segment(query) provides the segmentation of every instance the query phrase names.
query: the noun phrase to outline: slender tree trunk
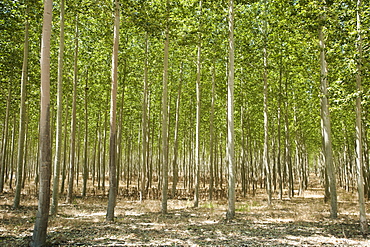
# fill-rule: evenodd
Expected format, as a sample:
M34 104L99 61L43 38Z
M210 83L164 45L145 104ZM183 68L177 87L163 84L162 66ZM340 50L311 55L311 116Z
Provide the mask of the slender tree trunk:
M27 18L25 24L24 48L23 65L22 69L21 88L20 116L19 123L19 131L18 148L17 165L16 188L13 207L15 209L19 208L20 201L21 197L21 193L23 177L23 171L24 149L25 135L26 107L25 103L26 101L27 87L26 89L28 74L28 65L29 43L29 23ZM28 14L28 7L27 12Z
M325 44L323 32L323 26L319 26L319 31L320 58L321 76L321 94L322 92L321 101L321 122L323 139L324 161L327 172L330 192L331 208L331 218L337 218L337 200L336 183L335 170L333 162L332 140L331 135L331 128L329 108L328 90L327 89L328 85L327 78L327 65L325 57Z
M64 24L65 4L65 0L61 0L60 6L61 10L60 15L60 38L59 45L58 68L58 87L57 102L56 139L56 146L54 163L53 188L52 197L51 214L53 215L57 214L58 210L59 190L60 165L61 161L62 139L62 124L63 102L63 70L64 48Z
M288 87L288 81L286 81L285 84L285 93L286 97L285 102L285 127L284 125L285 131L285 160L286 168L284 169L288 169L288 183L289 187L288 190L288 194L289 198L295 197L294 196L294 185L293 170L291 158L290 134L289 121L289 114Z
M66 176L67 160L68 155L67 154L67 126L69 113L68 111L68 107L66 107L65 117L64 128L64 133L63 150L63 160L62 177L61 188L60 193L62 193L64 192Z
M210 170L209 195L209 200L213 200L214 180L214 141L215 137L214 132L214 122L215 102L215 66L212 66L212 92L211 107L210 126Z
M278 121L278 144L277 165L278 169L279 187L279 199L282 200L283 196L283 180L281 162L281 101L282 91L281 93L282 87L281 85L282 81L282 67L280 67L279 80L279 86L278 105L278 117L277 115Z
M51 158L51 147L50 124L50 42L52 23L52 0L45 0L44 4L43 27L42 31L41 54L40 65L41 63L41 99L40 122L40 175L41 179L40 184L38 208L31 246L46 246L46 240L47 230L50 202Z
M179 165L178 164L178 148L179 142L178 137L180 113L180 108L181 92L183 80L183 63L181 63L180 74L180 81L178 87L177 97L176 104L176 111L175 124L174 145L174 151L173 156L174 154L173 161L173 173L172 194L172 198L174 198L176 193L176 189L178 180L178 169Z
M99 169L100 175L99 177L101 182L101 187L103 194L105 194L105 190L106 170L106 152L107 146L106 144L107 140L107 135L108 117L108 113L106 108L105 111L103 131L103 134L101 146L102 149L100 157L100 171ZM107 109L109 106L109 95L107 92L106 103Z
M197 106L196 109L196 120L195 153L195 184L194 203L194 207L198 207L199 203L199 194L200 172L200 106L201 108L200 101L201 97L200 94L201 72L201 33L200 31L198 35L197 56L197 71L196 92L196 98L197 96L196 102ZM199 11L201 14L202 8L202 0L200 0L199 3Z
M235 173L234 175L235 169L234 144L234 0L229 0L228 12L229 34L229 55L228 78L228 86L227 109L227 121L228 125L227 146L227 150L228 172L229 175L228 180L228 209L226 217L229 220L233 219L235 215Z
M12 138L12 140L10 152L10 162L9 160L10 166L10 171L9 188L12 189L13 187L12 182L13 182L14 164L14 149L15 143L16 125L16 120L17 120L14 116L13 121Z
M22 164L23 166L22 171L23 169L22 182L22 189L26 188L25 187L25 182L27 178L27 168L30 170L30 167L27 166L28 153L30 141L29 140L29 132L28 134L29 124L28 126L29 120L28 116L26 113L25 126L25 137L24 152ZM39 162L36 162L37 166L37 169L35 169L35 178L36 190L38 189L39 177L39 166L38 168ZM40 157L37 157L37 161L38 159ZM28 109L25 111L28 112ZM29 179L31 177L29 176L28 176ZM39 156L39 152L37 152L38 154Z
M87 187L87 183L89 175L88 166L88 81L89 79L88 74L88 70L86 73L85 96L84 102L85 114L85 119L84 142L84 151L83 170L83 182L82 197L85 197L86 195Z
M147 131L148 127L147 120L148 98L148 57L149 47L148 34L146 31L145 38L145 50L144 73L144 90L143 94L142 113L142 169L141 176L140 197L140 201L144 200L146 196L146 187L147 169L148 153L147 151L148 135Z
M116 107L117 103L116 100L117 96L118 76L118 62L119 40L119 30L120 24L119 5L119 1L115 0L115 10L114 33L113 49L112 62L112 69L111 96L110 121L110 140L109 179L109 198L107 210L106 221L110 222L114 221L114 210L116 203L117 191L116 162L116 156L117 148L116 144L117 140L116 121Z
M268 205L271 205L272 196L271 183L271 174L269 162L269 144L268 125L269 123L268 116L268 70L267 65L268 67L267 48L267 22L265 19L264 24L264 32L266 32L264 35L264 41L263 56L264 70L263 74L264 88L263 92L264 96L264 139L263 160L264 168L266 172L266 188L268 196ZM266 0L265 3L265 8L267 8L266 4Z
M9 82L8 87L8 91L7 102L5 118L3 138L1 156L0 175L0 193L3 193L4 186L5 180L5 176L4 178L6 167L6 159L8 155L7 149L8 141L9 120L9 114L11 98L11 82Z
M97 151L98 135L98 131L99 127L98 126L98 122L97 125L95 129L95 135L93 147L93 151L91 164L92 172L92 184L93 188L96 188L95 187L96 175L96 170L97 158L98 149ZM95 193L95 189L94 190L94 194Z
M167 214L167 208L168 176L168 135L167 137L168 129L168 115L167 117L168 111L167 109L168 105L168 68L169 46L169 0L167 0L167 24L165 32L164 53L164 64L163 77L162 100L162 153L161 157L162 169L162 201L161 210L162 214Z
M240 123L242 135L241 140L241 152L240 156L241 164L241 169L240 173L241 177L241 182L243 197L245 197L247 192L246 189L246 145L245 126L245 107L243 106L241 106L240 113L241 111Z
M122 91L121 100L119 108L119 120L117 132L117 160L117 194L119 190L119 183L120 179L122 176L122 170L124 170L123 162L123 156L122 137L124 126L123 122L124 112L123 114L124 102L125 90L126 72L127 62L125 59L124 62L123 76L122 85Z
M78 22L78 15L76 15L75 39L74 64L74 72L73 85L72 114L71 118L70 153L70 158L69 175L69 179L67 197L67 203L72 203L73 199L74 179L75 168L76 144L75 137L76 139L76 114L77 94L78 72L78 41L79 37Z
M361 5L361 0L357 0L357 12L356 10L357 18L357 30L358 34L357 43L357 48L358 56L357 63L356 86L357 91L356 106L356 156L357 172L358 194L359 202L360 224L362 233L366 236L368 231L368 226L366 216L365 200L364 191L363 153L362 122L362 107L361 103L362 99L362 54L362 44L361 21L361 17L360 13Z

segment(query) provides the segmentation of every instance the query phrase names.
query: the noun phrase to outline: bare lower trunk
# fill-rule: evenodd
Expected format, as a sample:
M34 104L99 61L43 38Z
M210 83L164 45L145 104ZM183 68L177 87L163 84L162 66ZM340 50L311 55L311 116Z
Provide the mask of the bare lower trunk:
M56 139L56 147L54 164L53 187L52 197L51 214L53 215L57 214L58 209L59 191L60 164L61 160L62 140L62 122L63 100L63 68L64 46L64 17L65 7L64 0L61 0L60 27L60 41L59 46L58 69L58 87L57 102Z
M7 104L6 108L5 119L3 137L2 147L1 154L0 173L0 193L3 193L4 186L5 180L6 161L7 153L8 138L9 122L9 113L11 98L11 82L9 82L8 89Z
M210 173L209 192L209 200L213 200L214 180L214 153L214 126L214 116L215 96L215 66L213 66L212 71L212 92L211 107L210 126Z
M76 16L75 42L74 61L74 68L73 91L72 107L71 126L71 132L70 137L71 135L70 144L70 156L69 177L67 197L67 201L68 203L72 203L73 199L74 180L75 172L75 160L76 152L75 148L76 128L76 110L77 98L78 68L77 66L78 60L78 16Z
M199 205L199 197L200 175L200 106L201 108L200 99L201 99L200 92L201 69L201 33L200 31L198 35L197 56L197 70L196 91L196 120L195 153L195 184L194 203L194 207L198 207ZM200 0L199 3L199 11L201 14L202 6L202 0Z
M357 0L357 25L358 37L357 42L358 58L357 65L356 84L356 88L358 92L356 100L356 154L357 176L358 192L359 198L359 202L360 224L362 233L366 236L368 231L368 226L366 216L365 200L364 191L364 183L363 160L363 148L362 125L362 107L361 103L362 99L361 95L362 91L362 43L360 10L361 6L361 0Z
M321 74L321 94L322 92L321 101L321 120L323 141L324 161L327 172L329 185L331 206L331 218L337 218L337 200L336 183L335 170L333 162L332 140L331 137L331 128L329 108L329 103L327 85L327 64L325 58L325 45L323 32L323 28L321 25L319 28L320 58Z
M115 11L114 34L112 62L112 71L111 94L110 122L110 140L109 179L109 198L107 210L106 221L114 221L114 210L116 203L117 192L116 161L116 154L117 150L116 143L117 138L116 123L116 104L118 80L118 61L119 39L119 24L120 19L119 12L119 1L117 0L115 2Z
M147 149L148 145L148 127L147 120L148 98L148 53L149 48L148 33L146 33L145 36L145 50L144 73L144 90L143 94L142 113L142 171L141 175L140 196L140 201L144 200L146 196L146 186L147 170L148 154Z
M175 126L174 143L173 172L172 196L173 199L175 197L178 179L178 169L179 171L178 164L178 148L179 142L178 138L179 124L180 104L181 96L181 92L183 80L183 70L182 65L181 63L180 74L180 81L178 86L178 90L176 104L176 109Z
M168 95L168 67L169 45L169 29L168 22L165 33L164 52L164 63L163 78L162 101L162 149L161 153L162 177L162 201L161 210L162 214L167 214L167 203L168 181L168 135L167 137L168 129L168 111L167 109L168 105L167 101ZM167 0L167 8L169 8L169 0ZM169 17L167 15L167 23ZM169 12L169 9L166 10ZM166 14L169 15L169 13Z
M26 93L27 87L26 89L28 74L28 64L29 42L29 25L28 20L26 20L25 27L24 53L23 62L22 72L21 87L21 99L20 108L19 131L18 148L17 165L16 188L13 206L13 208L18 208L20 203L21 191L22 187L23 175L23 171L24 149L25 136L26 106L25 104L26 100Z
M234 142L234 0L229 0L228 20L229 24L229 55L228 78L228 86L227 109L227 121L228 125L227 146L228 175L228 209L226 217L229 220L233 219L235 215L235 173Z
M31 246L44 246L46 243L47 230L50 202L50 191L51 169L51 147L50 124L50 42L52 22L52 0L45 0L44 3L43 29L42 33L41 56L40 62L41 66L41 100L40 123L40 184L38 208Z

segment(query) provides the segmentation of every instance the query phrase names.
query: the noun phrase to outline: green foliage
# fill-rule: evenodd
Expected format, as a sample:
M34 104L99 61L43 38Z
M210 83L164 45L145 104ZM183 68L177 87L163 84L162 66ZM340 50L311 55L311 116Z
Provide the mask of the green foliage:
M329 74L330 109L332 116L333 140L335 151L341 150L344 144L344 137L348 135L349 143L353 143L354 131L354 100L358 93L355 89L358 53L356 46L357 37L355 7L353 1L328 0L325 9L321 0L267 1L237 0L236 4L235 27L235 119L237 155L241 153L242 137L248 138L248 148L258 154L263 141L263 48L267 48L268 58L269 108L271 144L277 140L278 110L281 114L281 138L285 137L284 118L286 114L291 132L289 143L295 145L293 140L299 140L308 154L318 153L321 149L320 114L318 28L320 24L324 26ZM130 0L119 3L121 8L119 68L119 84L118 103L124 98L123 110L119 107L118 111L122 114L123 140L129 140L139 147L143 91L142 87L145 55L145 35L149 37L149 62L150 128L151 152L155 153L160 141L164 30L168 24L170 32L169 102L170 120L170 144L173 140L177 90L180 82L180 67L183 66L179 140L181 149L193 141L195 130L195 105L196 60L197 44L201 43L201 142L205 147L205 157L209 152L210 119L212 72L214 67L216 90L214 126L218 145L224 145L226 134L226 77L228 42L227 1L203 1L202 12L199 8L199 0L171 0L168 7L166 1L152 0ZM111 80L110 75L113 32L113 6L111 1L77 0L67 2L65 29L64 73L63 82L65 112L70 107L73 75L73 61L76 18L78 14L79 42L78 71L78 122L82 126L84 119L84 97L86 82L88 89L89 138L96 139L96 127L101 131L109 107L108 100ZM23 50L24 23L28 19L31 25L30 44L28 97L29 127L32 138L37 138L39 102L39 62L42 1L15 1L5 0L0 3L0 95L0 117L4 117L8 84L12 85L11 116L17 118ZM362 62L364 123L367 131L370 125L369 115L370 101L370 10L368 2L363 4L362 13L363 55ZM59 44L59 2L55 1L54 5L51 56L52 112L56 110L56 85Z

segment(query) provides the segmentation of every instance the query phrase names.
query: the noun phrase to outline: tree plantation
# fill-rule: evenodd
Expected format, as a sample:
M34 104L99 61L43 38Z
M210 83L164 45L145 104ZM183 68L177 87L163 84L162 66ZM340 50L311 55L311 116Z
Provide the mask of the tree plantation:
M253 245L308 246L326 245L367 246L368 214L370 196L370 2L362 0L120 0L3 0L0 4L0 193L1 202L0 245L8 246L119 245Z

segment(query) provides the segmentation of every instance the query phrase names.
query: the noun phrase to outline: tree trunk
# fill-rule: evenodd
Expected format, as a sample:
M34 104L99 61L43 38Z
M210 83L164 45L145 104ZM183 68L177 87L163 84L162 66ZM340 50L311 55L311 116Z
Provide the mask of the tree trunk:
M227 108L227 126L228 130L227 141L227 150L228 172L228 209L226 217L229 220L233 219L235 215L235 173L234 175L235 169L234 146L234 0L229 0L228 13L229 35L229 54L228 77L228 85Z
M201 108L200 101L201 98L200 93L201 69L201 32L198 33L198 34L197 57L197 70L196 93L196 120L195 153L195 184L194 203L194 207L198 207L199 205L199 194L200 172L200 106ZM201 15L202 7L202 0L200 0L199 3L199 12ZM200 19L199 22L200 24Z
M71 123L70 146L70 158L69 175L69 179L67 197L67 203L72 203L73 199L73 193L74 185L73 187L74 182L75 164L76 149L75 145L76 141L75 142L76 136L76 114L77 94L78 72L78 41L79 37L78 22L78 15L76 15L75 39L74 64L74 68L73 87L73 94Z
M105 192L105 188L106 170L106 154L107 144L106 146L108 119L108 113L106 108L104 114L104 118L103 135L101 143L102 147L102 149L100 157L100 171L99 169L100 174L99 179L101 183L101 188L104 196ZM107 109L109 106L109 95L107 92L106 103Z
M210 172L209 192L209 200L213 200L214 180L214 141L215 137L214 132L214 126L215 98L215 66L213 66L212 69L212 93L211 106L210 125L210 169L209 174Z
M167 214L167 203L168 181L168 138L167 134L168 130L168 108L167 110L168 105L167 101L168 97L168 68L169 46L169 0L168 0L166 5L167 9L167 24L165 32L164 51L164 64L163 77L162 100L162 150L161 154L162 172L162 199L161 210L162 214Z
M361 106L362 98L362 50L362 45L361 22L361 17L360 13L361 4L361 0L357 0L357 12L356 10L357 18L357 30L358 34L357 43L357 47L358 57L357 62L356 85L357 92L356 105L356 154L357 176L358 192L359 204L360 222L361 230L364 236L367 236L368 226L366 217L365 198L364 193L363 158L363 154L362 123L362 104Z
M68 155L67 154L67 132L68 114L68 107L66 107L65 117L64 128L64 133L63 150L63 160L62 177L61 188L60 193L62 193L64 192L66 176L67 160Z
M289 183L288 194L289 198L295 197L294 196L294 185L293 170L291 158L290 136L289 119L289 110L288 105L289 107L288 94L288 81L286 81L285 84L285 93L286 97L285 102L285 127L284 125L285 131L285 158L286 168L284 169L288 169L288 185Z
M45 246L46 242L47 228L50 203L50 191L51 169L51 153L50 118L50 42L52 23L52 0L45 0L44 4L43 27L42 31L41 54L40 65L41 63L41 99L40 122L40 184L38 208L31 246Z
M265 19L264 24L264 32L266 32L264 36L263 60L264 71L263 74L264 88L263 92L264 96L264 139L263 160L264 168L266 172L266 188L268 196L268 205L271 205L272 196L271 183L271 175L269 161L269 147L268 122L269 124L268 115L268 70L267 65L268 67L267 54L267 22ZM265 8L267 8L266 3L265 1Z
M323 26L319 26L319 34L320 56L321 78L321 121L323 140L324 161L327 172L330 192L331 210L331 218L337 218L337 200L336 183L335 170L333 162L332 140L331 135L331 127L330 118L329 105L327 85L327 65L325 57L325 44L323 32Z
M125 94L125 88L126 74L127 60L124 60L123 78L122 83L122 91L121 100L119 108L119 120L117 132L117 183L117 192L118 194L119 187L119 183L120 179L122 176L123 164L123 153L122 140L123 128L124 130L123 121L124 113L123 113Z
M176 189L178 180L178 152L178 148L179 142L178 138L179 124L180 104L181 96L181 92L183 80L183 63L181 63L180 74L180 81L178 87L177 97L176 104L176 111L175 124L174 145L174 151L173 156L174 154L173 161L173 173L172 194L172 198L174 198L176 193Z
M119 6L119 1L115 0L115 10L114 33L113 49L112 60L112 68L111 97L110 120L110 150L109 157L110 155L109 164L109 197L107 210L106 221L110 222L114 221L114 210L116 203L117 191L116 162L116 158L117 148L116 143L117 139L116 122L116 107L117 103L116 100L117 96L118 76L118 62L119 40L119 29L120 25Z
M82 197L85 197L86 195L87 187L87 183L89 175L88 166L88 79L89 81L88 73L88 69L86 72L85 97L84 100L85 115L84 113L85 120L84 139L84 151L83 170L83 180Z
M4 178L6 167L6 159L8 154L7 150L8 140L9 120L9 114L11 98L11 82L9 82L8 87L8 92L6 110L4 128L3 136L2 149L1 154L2 154L1 158L0 171L0 193L3 193L4 186L5 180L5 176Z
M282 200L283 196L283 180L281 163L282 158L281 157L281 101L282 91L281 93L282 87L282 67L280 67L279 80L279 85L278 104L278 114L277 118L278 124L278 142L277 146L278 144L277 150L278 148L277 161L278 174L279 182L279 199ZM280 61L280 66L282 66L281 63Z
M147 168L148 154L147 150L148 138L148 130L147 132L148 126L147 120L148 98L148 57L149 47L148 34L146 31L145 38L145 50L144 73L144 84L142 110L142 170L141 174L140 197L140 201L144 200L146 196L146 188Z
M57 102L56 139L56 146L54 164L53 187L52 197L51 214L53 215L57 214L58 209L59 191L60 164L61 162L62 138L62 124L63 102L63 69L64 47L64 24L65 4L65 0L61 0L60 21L60 40L59 45L58 68L58 85Z
M29 43L29 23L27 18L25 24L24 48L23 65L22 69L21 88L20 116L19 123L19 131L18 148L17 165L16 188L14 200L13 208L17 209L19 207L21 194L22 185L23 177L23 168L24 152L25 132L26 110L26 104L25 106L27 90L26 86L28 79L28 65ZM27 8L27 14L28 12L28 6Z
M10 166L10 171L9 188L12 189L13 187L12 182L13 182L14 164L14 148L15 144L16 126L16 120L17 120L14 116L13 121L12 138L12 140L10 152L10 162L9 160Z

